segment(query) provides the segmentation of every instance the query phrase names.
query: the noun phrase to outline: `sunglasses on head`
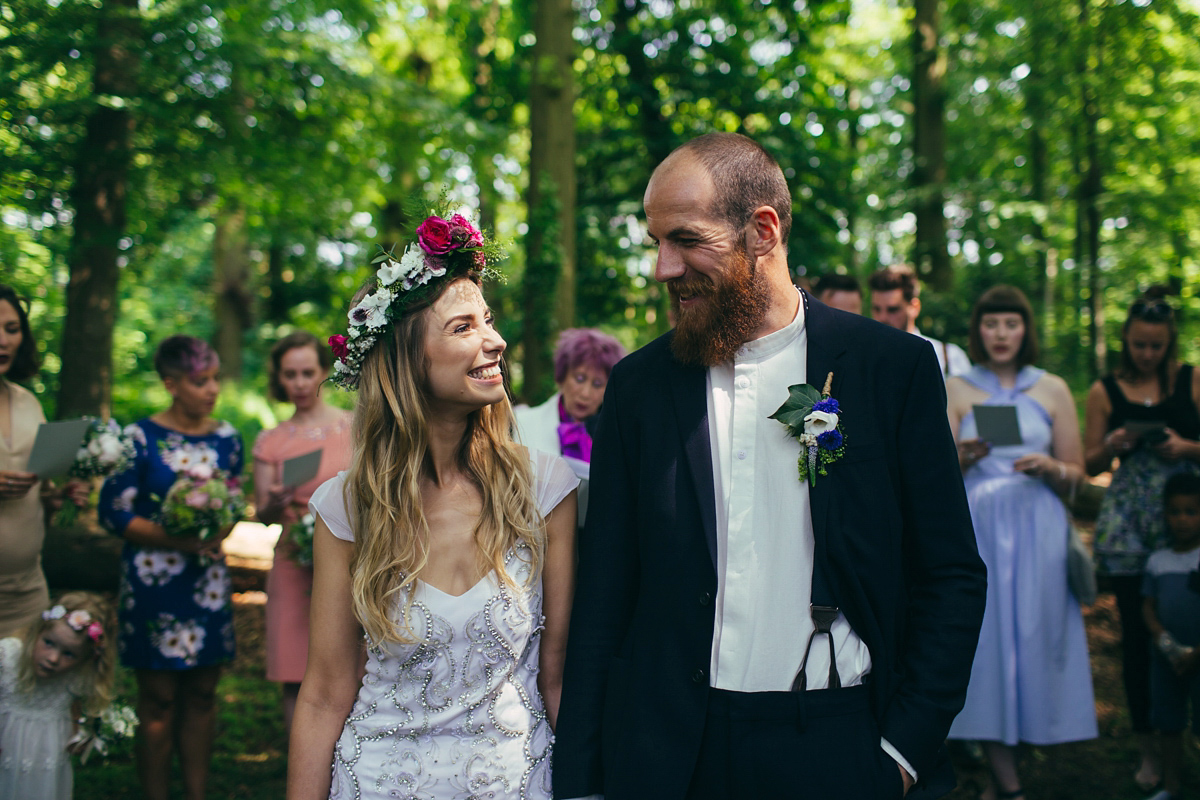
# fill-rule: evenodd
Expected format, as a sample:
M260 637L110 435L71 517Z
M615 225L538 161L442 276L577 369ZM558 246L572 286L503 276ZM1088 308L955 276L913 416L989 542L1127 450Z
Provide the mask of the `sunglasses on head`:
M1162 322L1171 319L1174 311L1169 304L1162 300L1149 301L1137 300L1130 308L1130 316L1138 318L1148 322Z

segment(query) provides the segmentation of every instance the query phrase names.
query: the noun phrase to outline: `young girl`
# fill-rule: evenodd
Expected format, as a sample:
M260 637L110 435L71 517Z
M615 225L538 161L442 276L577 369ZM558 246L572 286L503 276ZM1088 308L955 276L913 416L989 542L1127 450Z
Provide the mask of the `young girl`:
M71 800L73 781L68 744L78 720L85 716L98 716L110 702L114 677L115 647L109 646L110 611L107 603L97 595L84 592L70 592L28 626L22 638L13 637L0 640L0 796L9 800Z

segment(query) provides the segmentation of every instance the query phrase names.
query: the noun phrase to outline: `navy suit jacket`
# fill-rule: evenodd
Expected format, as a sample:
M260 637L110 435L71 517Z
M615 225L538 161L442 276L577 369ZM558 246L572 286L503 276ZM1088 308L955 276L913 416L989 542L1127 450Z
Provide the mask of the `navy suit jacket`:
M553 759L554 796L566 799L604 792L606 800L683 798L695 765L706 715L717 581L715 503L708 428L705 368L681 364L671 355L669 333L621 361L612 371L594 444L589 518L579 546L579 568ZM847 451L810 490L816 559L825 565L832 595L873 658L870 692L881 735L903 754L928 788L943 783L948 767L940 746L963 703L984 606L986 570L978 556L956 452L947 421L945 389L932 348L925 340L825 306L807 296L807 382L820 388L831 371Z

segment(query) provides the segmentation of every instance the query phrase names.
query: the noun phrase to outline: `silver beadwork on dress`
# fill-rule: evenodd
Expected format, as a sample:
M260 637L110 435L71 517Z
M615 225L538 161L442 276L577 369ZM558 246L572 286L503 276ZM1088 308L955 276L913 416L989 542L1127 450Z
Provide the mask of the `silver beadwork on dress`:
M552 736L536 683L543 620L541 579L530 582L530 553L523 545L510 551L505 565L517 588L503 588L492 574L462 595L453 596L419 583L411 608L411 625L421 642L370 646L364 682L335 748L331 798L396 798L403 800L548 800L551 796L549 759Z

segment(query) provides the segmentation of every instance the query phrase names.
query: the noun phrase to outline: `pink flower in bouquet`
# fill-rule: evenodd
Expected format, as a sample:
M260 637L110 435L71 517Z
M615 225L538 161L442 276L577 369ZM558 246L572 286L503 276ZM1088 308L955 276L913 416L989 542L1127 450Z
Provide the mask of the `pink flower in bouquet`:
M220 498L215 497L211 499L209 504L211 509L218 510L222 508L224 503Z
M188 492L185 498L185 504L189 507L199 509L207 508L209 504L209 496L203 491L198 489Z
M214 471L212 466L208 463L200 462L191 466L187 471L188 476L197 481L209 481L213 476Z
M339 359L344 359L349 353L349 349L347 344L348 338L344 335L336 334L329 337L328 342L335 357Z
M430 216L417 228L417 233L419 244L426 253L433 255L443 255L450 252L456 248L452 235L451 225L445 220L436 216Z

